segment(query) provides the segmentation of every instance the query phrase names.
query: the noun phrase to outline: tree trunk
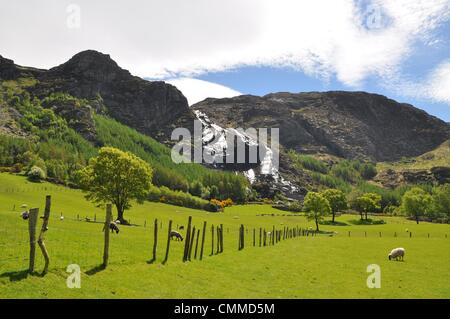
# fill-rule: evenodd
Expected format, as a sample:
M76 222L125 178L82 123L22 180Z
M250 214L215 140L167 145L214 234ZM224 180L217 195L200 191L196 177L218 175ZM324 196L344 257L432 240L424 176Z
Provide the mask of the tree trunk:
M316 217L315 221L316 227L316 231L319 231L319 227L318 220Z
M123 218L124 213L124 209L119 206L116 205L117 213L117 220L119 220L122 225L125 225L129 223Z
M365 219L367 222L368 218L368 214L366 210L365 215Z
M332 223L336 222L335 221L335 212L332 212Z
M416 223L419 224L419 216L416 216Z

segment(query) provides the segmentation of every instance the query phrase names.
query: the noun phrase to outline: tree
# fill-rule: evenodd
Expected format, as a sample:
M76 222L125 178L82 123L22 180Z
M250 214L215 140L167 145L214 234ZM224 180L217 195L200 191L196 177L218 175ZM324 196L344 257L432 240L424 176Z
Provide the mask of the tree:
M328 189L321 193L328 201L330 205L332 216L332 221L334 224L335 220L335 216L338 211L342 210L347 208L347 203L345 195L342 191L335 189Z
M364 194L360 196L355 200L358 202L357 205L360 209L361 212L364 212L365 216L365 220L368 220L368 212L374 212L380 209L381 208L380 204L381 200L382 199L380 195L375 193L364 193ZM362 213L361 215L361 220L362 218Z
M357 189L353 189L348 195L348 203L351 209L352 209L358 212L360 215L361 221L363 218L363 206L362 208L361 203L358 198L364 194L359 190Z
M319 231L319 222L327 215L331 212L331 208L329 203L327 199L319 193L315 192L309 192L305 197L303 204L303 209L306 213L308 220L315 220L316 227L316 231Z
M415 187L405 193L402 198L402 208L405 213L409 216L415 219L418 225L420 217L428 213L432 202L432 197L421 188Z
M437 215L446 216L450 219L450 184L445 184L435 189L432 196L433 205L433 209Z
M121 151L111 147L104 147L100 149L98 156L91 159L86 167L79 172L79 183L83 190L87 193L86 198L98 204L112 203L116 206L117 212L117 219L123 223L127 223L123 217L124 211L130 208L132 200L142 203L148 194L150 190L152 178L152 168L145 162L131 153Z

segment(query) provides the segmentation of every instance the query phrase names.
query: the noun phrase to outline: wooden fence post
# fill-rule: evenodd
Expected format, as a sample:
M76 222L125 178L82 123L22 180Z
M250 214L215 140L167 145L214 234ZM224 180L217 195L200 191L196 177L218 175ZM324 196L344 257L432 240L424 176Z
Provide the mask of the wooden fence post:
M36 229L39 211L39 209L37 208L32 208L34 209L30 209L29 214L28 223L30 242L29 268L27 272L31 273L34 271L35 261L36 239Z
M188 256L188 260L190 261L191 260L191 256L193 245L194 240L196 232L195 233L196 229L195 226L194 226L191 233L190 240Z
M244 230L244 226L243 224L241 225L242 229L242 249L246 248L245 247L245 239Z
M216 254L219 254L220 250L220 230L219 226L216 227L217 239L216 250Z
M194 255L194 259L198 259L197 258L198 245L200 234L200 229L197 230L196 240L195 251Z
M260 226L259 231L259 247L263 246L262 245L262 229Z
M102 263L103 268L106 268L108 264L109 254L109 241L110 225L112 218L112 206L111 204L107 204L106 209L106 215L104 229L104 246L103 261L103 265Z
M275 243L275 226L273 226L272 235L272 239L271 237L272 241L272 245L276 244Z
M157 244L158 234L158 221L159 220L155 219L154 224L154 235L153 252L153 256L152 261L156 261Z
M266 246L266 242L267 234L265 229L264 228L263 235L263 246L265 247Z
M214 225L212 225L211 228L211 234L212 238L211 241L212 245L211 250L211 255L210 253L211 257L214 253Z
M220 253L223 253L224 249L223 244L223 224L221 224L220 227Z
M207 223L208 222L204 221L202 235L202 240L201 244L200 257L199 259L202 260L203 256L204 246L206 231L206 227Z
M46 274L48 272L49 262L50 262L48 252L46 248L45 241L45 233L48 229L48 225L49 221L51 204L51 196L47 195L46 198L44 217L38 242L39 245L41 250L44 257L45 263L43 271L43 274Z
M256 243L256 237L255 239L256 235L255 228L253 228L253 247L255 247Z
M165 264L168 260L170 245L171 239L170 234L172 226L172 220L169 221L168 232L168 236L166 250L165 257L163 261L163 264Z
M183 262L187 261L189 250L190 241L191 229L192 216L189 216L188 220L188 224L186 232L185 244L183 258Z

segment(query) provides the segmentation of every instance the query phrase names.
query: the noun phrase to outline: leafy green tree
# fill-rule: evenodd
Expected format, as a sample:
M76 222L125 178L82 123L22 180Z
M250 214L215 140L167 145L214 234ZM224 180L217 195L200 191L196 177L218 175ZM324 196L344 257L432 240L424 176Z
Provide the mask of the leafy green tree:
M111 202L116 206L117 212L117 219L126 224L126 222L123 217L124 211L130 208L132 200L137 200L140 204L146 198L150 190L152 178L152 168L144 161L130 153L121 151L111 147L104 147L100 149L98 156L91 159L88 166L79 171L79 183L83 190L87 193L86 198L98 204L102 204Z
M308 220L315 220L316 230L319 231L319 222L326 216L331 212L331 208L329 202L324 196L319 193L315 192L309 192L305 197L303 204L303 209L306 213Z
M380 209L381 207L380 203L382 198L379 194L373 193L366 193L362 195L356 200L359 202L360 209L361 208L365 215L365 220L368 220L368 213L370 212L374 212Z
M405 193L402 198L402 208L405 213L409 216L415 219L418 225L420 217L426 214L430 211L432 201L432 197L426 192L422 189L417 187L415 187Z
M338 211L342 210L347 208L347 201L345 195L342 191L335 189L327 189L321 193L328 201L330 205L332 217L332 221L334 224L335 220L335 216Z
M450 184L446 184L441 186L440 186L435 189L432 196L433 205L433 209L438 215L450 217Z

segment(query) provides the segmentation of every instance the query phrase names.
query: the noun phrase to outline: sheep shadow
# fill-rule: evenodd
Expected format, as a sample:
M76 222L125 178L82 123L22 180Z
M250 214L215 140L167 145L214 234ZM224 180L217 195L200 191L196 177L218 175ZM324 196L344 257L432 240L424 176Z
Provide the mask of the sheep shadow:
M100 264L85 272L88 276L91 276L96 274L106 269L106 267L102 264Z
M0 274L0 278L9 278L9 281L14 282L20 281L27 278L29 274L30 275L31 275L27 269L25 270L17 271L7 272Z

